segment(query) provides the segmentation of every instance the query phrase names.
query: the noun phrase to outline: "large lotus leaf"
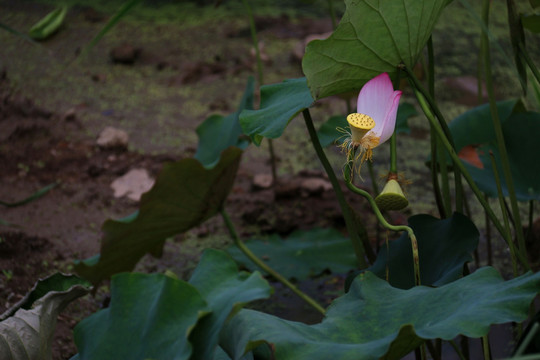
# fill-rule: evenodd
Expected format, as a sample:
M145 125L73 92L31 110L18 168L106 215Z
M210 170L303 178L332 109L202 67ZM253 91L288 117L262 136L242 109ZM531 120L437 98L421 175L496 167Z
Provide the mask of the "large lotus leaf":
M451 121L449 127L455 146L456 152L458 152L460 158L466 161L466 165L474 165L477 167L482 167L481 162L475 149L481 144L490 142L496 137L491 118L491 113L489 104L485 104L474 108L462 114ZM502 122L506 122L512 113L522 108L521 102L517 100L505 100L497 103L497 111ZM452 165L452 158L447 154L446 159L448 167ZM428 156L428 163L432 160Z
M223 152L219 164L211 169L205 169L196 159L187 159L165 165L151 190L143 195L136 218L130 222L107 220L102 227L104 235L102 240L100 256L76 263L75 268L79 274L93 283L97 283L113 274L124 271L131 271L142 256L161 248L166 238L183 232L205 221L219 211L233 184L242 151L233 147Z
M340 232L334 229L315 229L307 231L294 231L285 241L275 234L263 239L252 239L245 243L251 251L261 258L271 267L287 278L302 280L319 275L326 269L336 273L344 273L357 267L357 261L349 239L344 237ZM227 250L235 260L251 270L257 268L236 246L231 246Z
M370 0L346 0L346 10L339 25L330 37L324 40L314 40L308 44L302 65L313 98L317 99L359 89L370 79L384 72L388 72L392 78L397 71L397 66L402 63L411 68L415 65L418 56L424 47L441 12L451 0L414 0L392 1Z
M79 353L79 360L135 359L176 360L186 360L190 358L192 351L188 338L199 319L209 313L208 305L195 287L181 280L160 274L123 273L113 276L111 283L111 299L110 306L81 321L75 328L74 337Z
M516 101L505 101L497 104L499 115L501 122L511 171L517 198L521 201L536 200L540 199L540 182L537 177L540 172L540 162L535 158L540 152L540 143L537 138L540 133L540 113L520 111L520 103ZM505 196L508 192L502 169L496 138L492 123L491 113L488 105L483 105L465 113L451 122L449 126L456 144L456 148L473 178L481 190L491 197L497 197L497 190L490 158L490 150L494 153Z
M272 289L259 272L250 273L244 272L238 272L238 268L232 257L221 251L207 249L204 253L189 282L192 285L196 287L199 292L207 302L212 313L200 320L190 337L194 349L191 360L203 360L214 359L219 339L220 332L226 320L238 311L245 304L251 301L266 298L271 295Z
M286 80L281 83L266 85L261 87L261 102L259 110L245 110L240 113L240 123L244 133L250 136L256 145L260 145L263 137L274 139L280 137L288 124L297 114L307 108L313 103L313 99L310 94L305 78L300 78Z
M239 122L239 115L242 110L247 109L253 109L253 101L254 81L253 77L250 77L237 111L226 117L219 115L213 115L206 119L202 124L197 127L196 131L199 137L199 144L196 153L194 157L202 163L204 167L211 168L218 164L222 151L231 146L235 146L244 149L249 145L249 140L242 136L243 132Z
M205 251L191 278L189 283L164 275L124 274L113 277L110 307L95 314L80 323L75 330L75 339L80 351L78 359L202 359L222 358L223 351L217 351L217 343L222 326L244 304L254 300L268 297L272 289L259 273L238 272L238 268L232 259L224 252L210 249Z
M333 116L323 123L317 132L318 137L322 147L326 147L334 143L341 143L346 135L342 129L348 130L348 124L345 116ZM412 116L418 115L417 112L413 105L408 103L403 103L399 105L396 120L396 133L410 133L410 129L408 125L408 119Z
M55 274L48 278L40 281L35 285L31 292L15 305L0 316L0 352L2 359L25 360L47 360L52 359L51 348L58 315L69 303L89 292L91 287L88 282L74 276Z
M358 360L360 355L362 359L399 359L417 347L425 339L437 339L450 340L461 334L469 337L478 338L488 333L490 325L511 322L520 322L527 318L530 304L540 289L540 273L529 273L505 282L494 268L487 267L452 283L436 288L421 286L405 290L394 288L370 272L363 273L356 278L349 292L335 301L328 309L326 317L320 324L310 325L284 320L274 316L251 310L243 310L229 322L224 330L221 344L236 360L247 350L264 341L272 345L274 359L287 360L312 360L325 359Z
M496 138L495 132L493 126L489 104L485 104L474 108L464 113L457 117L449 123L449 127L452 134L457 153L466 145L477 145L489 142ZM519 100L505 100L497 103L497 110L500 118L503 123L507 121L513 112L515 112L520 105Z
M431 286L440 286L456 280L462 277L464 263L472 260L471 254L478 245L479 233L472 221L462 214L454 213L451 218L440 220L429 215L417 215L409 218L409 226L414 230L419 249L421 284ZM404 289L411 289L415 285L411 243L407 233L403 233L400 238L390 243L388 249L382 248L374 264L368 270L372 272L381 278L385 280L387 267L389 276L388 281L394 287Z

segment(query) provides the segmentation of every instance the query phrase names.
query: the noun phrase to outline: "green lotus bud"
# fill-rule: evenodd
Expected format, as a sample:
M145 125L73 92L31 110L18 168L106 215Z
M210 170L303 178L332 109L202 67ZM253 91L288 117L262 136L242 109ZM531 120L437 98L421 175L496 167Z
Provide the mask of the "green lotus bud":
M383 189L381 193L376 197L375 201L378 206L381 210L401 210L408 206L408 201L403 192L399 183L394 179L390 179L386 184Z

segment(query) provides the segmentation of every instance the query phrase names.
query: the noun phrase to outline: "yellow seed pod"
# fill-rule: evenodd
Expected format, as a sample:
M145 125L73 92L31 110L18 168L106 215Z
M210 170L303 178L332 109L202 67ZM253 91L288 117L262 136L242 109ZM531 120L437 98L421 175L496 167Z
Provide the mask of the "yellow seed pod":
M364 114L358 113L352 113L347 116L347 119L351 132L352 141L356 143L360 143L360 140L365 136L367 132L375 127L375 121L369 116Z
M408 206L408 201L403 192L398 182L394 179L390 179L386 184L381 193L376 197L375 201L378 206L381 210L401 210Z

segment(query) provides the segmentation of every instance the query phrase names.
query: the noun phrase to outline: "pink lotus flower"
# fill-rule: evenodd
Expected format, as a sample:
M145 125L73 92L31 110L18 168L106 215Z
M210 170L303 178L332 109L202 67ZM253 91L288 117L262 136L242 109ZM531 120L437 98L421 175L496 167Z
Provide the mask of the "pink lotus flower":
M387 73L383 73L367 82L361 90L358 97L357 104L357 113L349 114L347 118L350 130L349 137L341 144L342 149L346 150L348 155L353 151L360 150L356 156L355 161L360 159L358 170L363 162L368 159L372 160L372 150L389 139L394 132L398 106L402 92L398 90L394 91L392 83Z

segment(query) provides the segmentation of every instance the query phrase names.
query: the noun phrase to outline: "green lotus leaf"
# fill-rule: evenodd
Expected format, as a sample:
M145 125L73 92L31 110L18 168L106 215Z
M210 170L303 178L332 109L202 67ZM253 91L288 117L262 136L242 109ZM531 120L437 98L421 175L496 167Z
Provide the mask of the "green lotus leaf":
M228 323L223 331L221 345L236 360L244 353L262 344L271 344L272 353L260 359L301 360L336 359L345 360L358 360L360 353L362 359L399 359L416 348L426 339L437 339L450 340L459 335L477 338L487 334L491 325L509 322L520 322L527 318L530 304L540 289L540 273L529 273L505 282L494 268L489 267L480 269L468 276L438 288L420 286L405 290L394 288L370 272L361 273L353 283L349 292L336 300L328 309L326 316L320 324L310 325L284 320L271 315L251 310L243 310Z
M132 270L141 257L147 253L159 254L166 238L186 231L210 218L220 210L233 184L242 151L234 147L223 151L219 164L211 169L205 169L196 159L185 159L164 166L151 190L142 196L138 213L135 218L129 221L107 220L103 225L102 230L104 234L101 245L101 254L84 261L76 262L75 267L77 273L95 284L119 272Z
M455 213L449 218L441 220L429 215L417 215L409 218L409 226L414 230L419 249L421 284L431 286L440 286L461 278L463 274L463 265L472 260L472 253L479 243L479 233L472 221L462 214ZM415 286L411 243L407 234L403 233L399 239L390 242L388 249L382 248L374 264L367 270L372 272L384 280L388 268L389 283L395 288L408 289Z
M464 147L468 145L476 145L489 142L496 138L495 132L492 123L491 114L489 104L484 104L467 111L451 121L449 125L457 151L458 152ZM507 121L513 112L518 110L520 104L518 100L505 100L497 103L497 110L500 118L503 123Z
M189 282L192 285L196 287L199 292L207 302L212 313L200 320L190 337L194 349L191 360L203 360L212 359L216 356L219 337L220 332L226 320L238 312L243 305L254 300L268 298L273 290L259 272L250 273L244 272L238 272L238 267L232 258L224 252L211 249L207 249L204 253Z
M502 127L509 163L517 198L519 201L540 200L540 183L537 178L540 171L540 163L536 159L537 154L540 153L540 144L537 140L537 136L540 132L540 113L523 111L520 102L515 100L496 103ZM503 174L499 151L488 104L472 109L450 122L449 127L455 141L456 149L479 188L490 197L498 197L495 179L489 152L493 152L501 179L504 195L509 194Z
M210 249L205 251L189 282L179 280L173 276L157 274L150 275L133 273L116 275L112 278L110 307L95 314L79 323L75 329L75 340L80 352L77 359L81 360L134 359L210 359L225 358L226 354L217 346L220 332L225 322L245 304L251 301L268 297L272 289L259 273L239 272L235 263L225 252Z
M239 121L239 115L242 110L247 109L253 109L253 101L254 81L253 77L250 77L237 111L225 117L218 115L213 115L206 119L202 124L197 127L196 131L199 137L199 144L196 153L194 157L202 163L205 168L213 168L219 161L222 151L231 146L235 146L243 150L249 145L249 139L242 137L243 133Z
M111 283L111 299L110 306L81 321L75 328L74 337L79 353L79 360L135 359L176 360L188 360L192 352L192 347L188 340L189 336L199 319L207 315L211 310L195 287L183 281L161 274L124 273L113 276Z
M393 79L401 62L411 69L425 45L441 12L451 0L414 0L392 1L366 0L345 0L346 10L337 28L328 39L311 41L307 46L302 65L313 98L318 99L333 95L359 90L367 81L383 72L388 72Z
M302 280L319 275L327 270L337 273L344 273L356 267L357 261L349 239L344 237L340 232L334 229L314 229L307 231L295 231L285 240L276 235L261 239L252 239L246 242L246 246L260 258L264 259L267 264L284 276L290 279ZM227 250L235 260L251 270L257 269L248 258L235 246L231 246Z
M286 80L282 83L267 85L261 87L261 102L259 110L245 110L240 113L240 123L244 133L252 138L253 142L258 146L264 137L272 139L280 137L291 120L299 113L310 106L313 102L305 78L300 78Z

